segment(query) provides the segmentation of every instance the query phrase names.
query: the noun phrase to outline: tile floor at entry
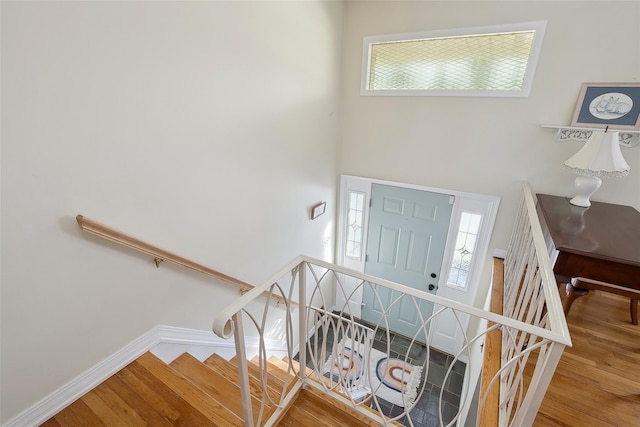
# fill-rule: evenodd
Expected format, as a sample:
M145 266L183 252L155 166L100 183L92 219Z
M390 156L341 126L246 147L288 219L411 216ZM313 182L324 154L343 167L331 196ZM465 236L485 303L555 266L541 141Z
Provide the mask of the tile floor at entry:
M428 353L430 359L425 388L423 393L415 407L411 411L410 416L414 427L435 427L441 425L439 415L441 387L447 371L453 360L453 356L438 351L432 348L427 354L427 348L415 342L409 354L408 362L414 365L423 365ZM442 394L443 401L442 412L444 426L456 416L459 409L461 391L466 364L460 361L456 361ZM396 357L404 360L405 355L410 345L410 340L402 336L390 332L390 357ZM386 416L394 417L403 412L403 408L392 404L381 399L378 400ZM385 331L379 329L375 336L373 347L386 353L387 349L387 335ZM329 353L333 342L333 337L329 336L326 343ZM399 419L400 423L409 426L409 422L405 419ZM307 364L312 367L311 363Z

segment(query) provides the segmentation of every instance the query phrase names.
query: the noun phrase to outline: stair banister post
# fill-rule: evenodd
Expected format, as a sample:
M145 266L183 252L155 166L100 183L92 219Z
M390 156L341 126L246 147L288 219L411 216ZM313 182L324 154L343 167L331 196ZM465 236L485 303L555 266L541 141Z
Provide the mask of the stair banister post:
M238 311L232 316L234 327L234 336L237 360L242 402L243 416L246 427L253 427L253 418L249 380L246 353L244 339L244 333L242 323L242 311Z
M537 363L521 407L514 421L513 425L524 426L532 426L549 385L562 355L565 346L562 344L551 342L549 348L540 350L549 352L544 364Z
M300 370L299 374L300 380L304 383L306 380L306 366L307 332L308 326L306 317L308 304L306 302L306 264L303 260L298 266L299 296L299 304L298 308L299 312L299 354Z

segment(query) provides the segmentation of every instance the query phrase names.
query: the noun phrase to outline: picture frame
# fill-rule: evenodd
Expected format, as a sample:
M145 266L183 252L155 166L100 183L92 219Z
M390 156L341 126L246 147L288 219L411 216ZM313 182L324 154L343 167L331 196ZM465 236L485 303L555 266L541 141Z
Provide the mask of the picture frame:
M313 207L311 211L311 219L313 220L325 213L326 207L326 202L321 202Z
M640 83L583 83L572 119L571 126L576 127L603 128L609 127L621 130L635 130L640 129Z

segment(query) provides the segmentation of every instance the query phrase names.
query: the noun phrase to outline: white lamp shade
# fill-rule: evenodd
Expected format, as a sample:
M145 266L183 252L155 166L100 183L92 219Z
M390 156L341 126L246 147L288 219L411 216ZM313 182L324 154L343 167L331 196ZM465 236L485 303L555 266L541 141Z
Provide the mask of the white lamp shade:
M571 169L571 172L579 175L583 175L601 177L617 177L626 176L629 172L630 168L623 157L620 149L618 132L601 132L593 131L591 136L582 148L573 156L564 162L565 166Z

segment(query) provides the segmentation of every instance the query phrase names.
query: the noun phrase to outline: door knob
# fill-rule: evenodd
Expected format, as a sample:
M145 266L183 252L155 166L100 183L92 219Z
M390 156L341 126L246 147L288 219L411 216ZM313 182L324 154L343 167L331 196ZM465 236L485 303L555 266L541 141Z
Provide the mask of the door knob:
M432 291L433 290L437 287L433 284L429 284L428 286L428 290Z
M431 273L430 276L432 278L436 278L437 277L436 273Z

